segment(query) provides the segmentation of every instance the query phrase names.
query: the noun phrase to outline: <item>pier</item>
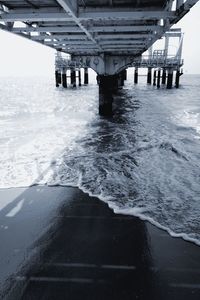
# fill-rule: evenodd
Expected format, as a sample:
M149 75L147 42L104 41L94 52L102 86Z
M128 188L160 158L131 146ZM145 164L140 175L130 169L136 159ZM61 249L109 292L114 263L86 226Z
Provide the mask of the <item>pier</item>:
M174 85L177 89L179 87L179 83L180 77L183 73L181 68L184 62L182 58L183 34L180 28L175 28L177 29L172 29L164 34L162 43L163 48L155 49L153 45L147 50L148 54L135 59L121 71L117 74L113 75L110 82L110 78L106 76L106 83L108 80L108 86L112 85L115 89L119 87L124 85L124 82L127 78L127 67L135 67L134 76L134 83L137 84L138 82L138 77L139 69L143 68L147 69L147 84L152 84L152 71L154 75L153 82L159 89L161 83L170 89L173 87L173 73L176 73ZM80 69L84 67L84 84L88 84L88 74L87 76L87 80L85 80L88 68L90 67L89 61L84 61L73 58L70 55L63 57L60 51L57 51L55 58L55 78L57 87L61 84L65 89L67 86L65 82L66 71L67 73L72 74L73 70L81 83L80 73ZM176 50L174 54L170 56L169 52L170 38L177 38L176 45ZM99 85L101 77L97 75L97 81ZM74 81L71 80L72 87L75 87ZM64 78L64 81L59 80L59 78ZM69 77L71 78L70 74Z
M0 90L6 89L1 102L7 106L2 115L1 131L7 133L2 136L2 181L8 188L0 188L0 299L5 300L182 300L200 300L200 267L199 236L198 209L194 205L194 217L190 211L191 199L198 203L199 181L199 134L196 122L199 112L197 104L200 91L197 80L192 90L189 82L188 95L185 88L175 97L169 97L179 88L184 62L182 57L183 33L176 23L189 12L198 0L43 0L0 0L0 29L20 36L55 50L55 87L40 85L31 79L29 86L22 77L24 90L20 91L15 81L5 78ZM90 88L91 94L88 98L89 68L96 72L98 86ZM123 87L128 75L127 68L135 68L126 91ZM142 71L148 88L137 89ZM104 117L99 118L94 100L97 91L99 87L99 114ZM105 118L111 116L118 103L114 118ZM195 127L189 120L190 114L195 122ZM176 45L172 54L171 44ZM185 99L178 95L185 93ZM80 93L84 84L84 94ZM187 122L181 122L181 118L185 118ZM66 101L67 90L70 95ZM39 93L44 87L45 93ZM152 94L157 92L157 98ZM172 221L177 218L177 224Z
M0 28L19 35L55 49L59 52L68 53L75 65L71 67L70 72L72 86L75 87L76 83L76 77L80 75L80 66L85 66L85 75L84 84L88 82L87 68L92 68L98 74L99 92L99 113L103 115L110 115L112 112L112 91L123 85L124 71L128 66L135 66L135 85L138 81L138 68L144 67L148 67L148 83L152 82L152 68L154 72L153 84L160 88L160 79L163 85L167 81L167 88L172 88L173 84L173 73L176 72L175 86L179 88L179 80L181 73L180 67L182 66L181 55L181 50L175 59L169 59L167 53L169 36L180 36L180 32L170 28L188 13L198 0L178 0L174 1L170 0L132 1L103 0L99 1L91 0L81 0L73 1L69 0L27 1L11 1L0 1ZM152 45L164 36L166 37L166 44L163 52L152 52L147 59L142 59L142 54L153 46ZM62 77L59 69L56 69L56 87L62 82L63 87L67 87L66 68L62 68ZM82 83L79 77L79 85Z

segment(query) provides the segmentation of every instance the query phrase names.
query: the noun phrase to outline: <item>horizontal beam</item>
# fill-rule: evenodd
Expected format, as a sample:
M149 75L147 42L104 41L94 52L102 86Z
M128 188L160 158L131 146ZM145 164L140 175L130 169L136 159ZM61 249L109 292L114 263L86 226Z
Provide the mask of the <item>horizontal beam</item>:
M117 12L94 13L80 13L78 18L76 18L76 22L74 17L70 17L69 13L58 12L54 13L52 12L42 13L38 12L24 13L5 13L0 15L0 20L7 22L19 21L36 22L41 22L50 21L54 22L65 21L74 21L75 23L80 22L83 20L93 19L92 20L98 19L105 20L105 19L110 20L118 20L122 19L135 20L146 20L173 19L176 17L175 12L161 11L153 11L146 12L148 11L130 12L121 12Z
M41 7L36 9L32 8L19 8L9 9L8 13L17 14L29 14L46 13L66 13L66 12L63 8L59 7Z
M156 30L160 30L158 29L162 26L148 25L146 24L138 26L134 25L126 25L122 26L119 22L119 25L111 26L104 26L106 25L98 26L94 26L89 29L91 33L92 32L146 32L144 31L151 32Z
M90 33L91 32L141 32L152 32L160 29L161 27L162 26L149 25L145 25L137 26L131 25L123 26L119 25L113 26L107 26L104 25L100 26L94 26L88 29ZM17 27L12 29L12 32L18 33L23 32L45 32L70 33L83 32L79 27L73 26L61 26L59 27L55 25L56 26L47 26L43 27L39 26L35 27Z
M12 32L16 33L27 32L27 33L32 32L37 32L42 33L49 32L66 33L83 33L83 32L79 27L71 26L56 27L56 26L45 27L41 27L37 26L38 27L17 27L12 29Z
M144 41L133 40L127 39L129 40L121 40L115 41L109 40L111 41L107 40L109 41L102 41L101 40L100 45L104 46L102 45L117 45L115 46L122 45L145 45Z
M66 21L73 21L71 17L66 13L8 13L4 14L1 14L0 17L0 21L9 22L19 21L26 22L42 22L49 21L53 22Z
M119 34L98 34L95 38L98 40L110 39L108 40L116 39L120 39L118 40L123 39L121 40L128 39L134 39L138 40L145 39L149 38L153 36L153 34L127 34L122 32L121 34L117 33Z
M106 45L102 46L103 48L104 49L122 49L126 50L133 49L144 49L145 46L143 45L116 45L118 46L114 45Z
M120 11L114 11L110 10L109 12L107 11L103 12L83 12L79 13L79 19L84 20L90 19L94 20L98 19L105 20L105 19L110 20L122 19L135 20L148 20L155 19L153 20L167 19L171 19L175 18L175 13L173 12L167 11L161 10L163 11L135 11L135 10L123 12L119 10Z
M129 50L123 49L125 50L121 49L116 49L110 48L112 49L107 48L109 49L105 49L104 52L111 52L111 53L116 55L117 53L121 53L121 54L123 53L125 55L130 55L128 54L133 53L138 56L139 54L140 56L143 52L143 50L133 49L130 48Z
M71 35L67 34L61 35L54 34L56 35L50 35L44 34L46 35L30 36L35 40L40 40L49 39L54 40L52 39L67 40L88 40L88 38L85 34Z
M124 34L102 35L102 34L95 37L95 39L99 41L99 42L102 41L108 40L108 42L115 40L114 42L116 43L121 40L123 40L121 41L133 39L134 41L138 41L146 39L151 37L152 36L154 35L150 34L143 35L135 34L126 34L122 33ZM35 40L53 39L66 40L88 40L88 37L83 33L81 34L61 34L63 35L58 34L48 35L49 34L41 35L32 35L31 37Z
M180 33L176 32L178 33L174 32L170 33L171 32L168 32L164 34L164 37L181 37L182 35L181 31Z
M97 46L91 41L83 41L85 40L77 41L72 40L70 41L61 41L63 42L59 41L45 41L43 42L47 45L51 45L56 44L57 46L65 44L66 45L81 45L79 46L84 45L82 46L87 45L92 45Z

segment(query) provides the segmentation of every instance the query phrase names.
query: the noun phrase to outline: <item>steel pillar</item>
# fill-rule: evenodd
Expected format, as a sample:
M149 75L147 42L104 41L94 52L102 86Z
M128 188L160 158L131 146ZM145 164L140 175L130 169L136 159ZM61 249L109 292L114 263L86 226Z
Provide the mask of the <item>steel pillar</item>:
M135 67L134 76L134 83L137 84L138 82L138 69L139 68Z
M121 72L123 72L123 79L126 80L127 80L127 70L125 69Z
M103 116L111 116L112 114L112 113L113 93L116 89L118 85L118 76L116 75L100 75L98 76L99 80L99 114Z
M161 71L159 68L158 72L157 81L157 88L160 88L160 81L161 75Z
M61 84L62 83L61 72L62 71L58 70L58 83Z
M147 84L151 84L152 78L152 69L150 68L148 68L147 79Z
M63 70L62 75L62 84L63 88L67 88L67 83L66 70Z
M162 83L163 85L166 84L166 71L167 70L163 69L162 76Z
M156 72L157 74L156 70L154 70L153 77L153 85L156 86L156 74L157 76Z
M74 87L76 87L76 73L75 69L71 69L70 72L71 85Z
M86 84L87 85L89 81L88 74L88 68L84 68L84 84Z
M59 87L59 73L57 69L55 72L55 79L56 87Z
M118 86L121 87L119 86L124 86L124 71L121 71L118 75Z
M173 70L171 69L168 70L167 85L167 89L171 89L172 88L173 80Z
M175 85L176 88L179 88L180 72L180 70L177 70L176 74Z
M99 75L97 73L96 77L96 81L99 86Z
M79 86L81 86L81 70L79 68L78 72L78 76Z

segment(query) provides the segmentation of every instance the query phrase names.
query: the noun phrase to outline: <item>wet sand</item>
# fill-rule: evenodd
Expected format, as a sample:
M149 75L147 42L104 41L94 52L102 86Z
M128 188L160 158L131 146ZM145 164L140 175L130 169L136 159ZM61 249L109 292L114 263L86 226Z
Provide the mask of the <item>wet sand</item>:
M0 189L0 299L27 300L53 299L86 300L128 299L169 300L200 300L200 247L179 238L173 238L165 232L148 223L134 217L114 214L107 205L96 198L89 196L76 188L37 186L24 189Z

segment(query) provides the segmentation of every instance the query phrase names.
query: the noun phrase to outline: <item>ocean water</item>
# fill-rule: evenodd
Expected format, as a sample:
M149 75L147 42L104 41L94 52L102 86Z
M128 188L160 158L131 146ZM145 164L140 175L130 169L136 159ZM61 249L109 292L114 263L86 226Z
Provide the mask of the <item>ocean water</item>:
M115 94L114 109L114 114L112 118L103 118L98 115L98 87L94 81L89 85L74 89L55 88L53 78L1 78L0 83L0 175L0 188L21 187L37 184L76 186L91 195L95 195L108 204L115 212L137 216L154 224L166 230L173 236L179 236L200 245L200 75L182 75L180 89L167 90L163 87L159 90L152 86L146 86L146 77L140 77L138 86L133 85L133 74L129 70L129 75L124 87Z

